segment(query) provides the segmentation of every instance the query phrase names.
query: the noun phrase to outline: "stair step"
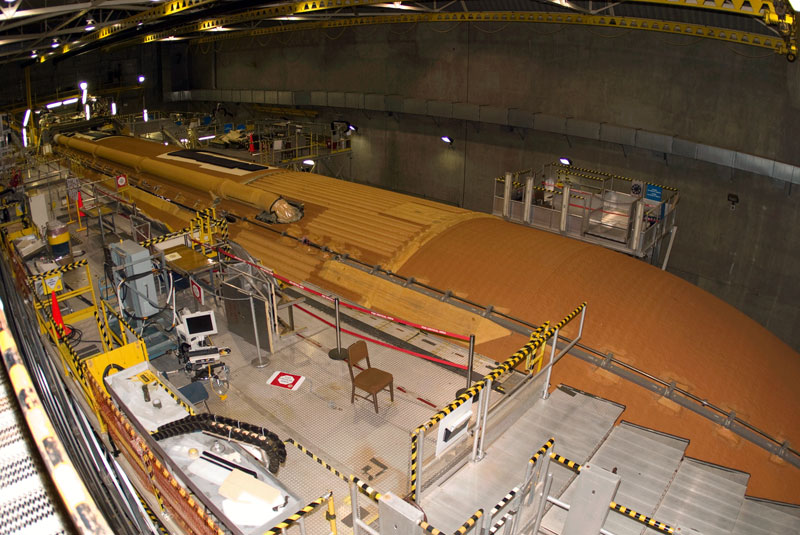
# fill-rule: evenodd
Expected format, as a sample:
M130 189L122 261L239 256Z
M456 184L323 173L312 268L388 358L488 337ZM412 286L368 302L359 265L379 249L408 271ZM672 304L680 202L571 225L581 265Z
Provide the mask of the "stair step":
M684 532L693 529L704 535L729 535L733 528L743 502L749 475L686 457L682 463L674 480L654 516L659 520L674 526L680 526Z
M615 501L640 513L652 516L662 496L679 467L687 444L685 440L661 434L654 431L623 422L614 429L589 462L594 466L611 471L615 468L621 479ZM643 529L642 524L611 510L603 528L617 535L638 535ZM559 508L554 507L546 514L542 526L556 533L560 533L566 520L567 512ZM570 504L576 483L574 481L563 495L562 500Z
M800 507L761 500L746 497L741 507L732 535L771 535L775 534L790 535L800 534Z
M556 439L554 451L579 463L585 462L609 433L623 408L608 401L568 389L559 388L553 391L547 400L532 399L528 408L513 425L504 426L505 432L487 448L487 460L476 463L469 463L437 488L432 488L423 495L421 504L427 514L429 523L446 533L454 531L471 514L480 507L491 507L513 487L521 483L531 455L552 436ZM554 478L551 494L558 495L574 475L569 468L553 465ZM576 425L574 420L567 419L564 414L579 418L583 425ZM505 424L502 417L495 419L495 426ZM488 458L504 461L488 462ZM492 420L488 424L491 431Z

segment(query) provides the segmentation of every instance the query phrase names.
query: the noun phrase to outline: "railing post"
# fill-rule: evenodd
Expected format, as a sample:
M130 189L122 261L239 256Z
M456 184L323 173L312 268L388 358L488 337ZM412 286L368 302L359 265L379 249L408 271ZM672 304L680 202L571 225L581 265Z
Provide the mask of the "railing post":
M419 505L421 500L423 467L424 455L424 449L425 431L424 428L418 433L417 446L417 467L416 474L417 472L415 495L414 493L415 500L414 498L415 503Z
M505 175L504 191L503 204L503 209L502 214L504 218L510 218L511 191L513 183L513 176L511 172L506 172Z
M257 350L257 357L251 361L251 365L256 368L264 368L269 364L269 360L262 360L261 350L259 336L259 331L256 320L256 316L253 297L253 293L249 293L249 297L253 326L253 331L255 339L255 343Z
M569 183L565 183L562 190L562 202L559 227L559 231L563 233L567 231L567 227L569 211L570 199L570 194L571 188Z
M641 248L641 235L644 212L644 201L641 199L635 202L635 205L633 227L631 238L630 248L634 251L639 252Z
M333 360L343 360L347 359L349 355L348 352L341 347L341 333L340 320L339 297L334 298L335 314L336 345L336 348L329 350L329 357Z
M524 223L529 224L531 223L532 204L533 196L534 182L534 178L531 174L530 176L526 177L526 182L524 196L524 212L523 219Z
M553 361L555 356L556 348L558 341L558 335L559 329L557 328L552 338L553 342L552 341L551 358L547 369L542 395L542 399L548 399L549 395L549 386L551 377L552 369L554 365Z
M492 380L491 378L486 380L485 386L481 398L483 410L482 425L480 429L475 431L480 431L480 437L475 458L476 461L480 461L485 455L485 451L483 449L485 438L486 430L488 423L488 415L489 399L491 395Z

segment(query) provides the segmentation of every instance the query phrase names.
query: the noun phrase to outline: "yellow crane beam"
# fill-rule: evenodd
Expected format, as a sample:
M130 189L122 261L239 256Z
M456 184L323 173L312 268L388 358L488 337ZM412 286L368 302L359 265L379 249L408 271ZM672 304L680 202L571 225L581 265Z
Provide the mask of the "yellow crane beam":
M313 22L298 23L234 32L227 32L199 38L195 42L200 44L235 38L261 36L291 32L381 24L452 23L478 23L482 22L581 25L601 26L622 29L655 31L716 40L768 49L783 55L793 61L797 51L796 44L788 42L781 37L688 23L642 18L605 15L590 15L575 13L492 11L485 12L413 13L377 17L369 16Z

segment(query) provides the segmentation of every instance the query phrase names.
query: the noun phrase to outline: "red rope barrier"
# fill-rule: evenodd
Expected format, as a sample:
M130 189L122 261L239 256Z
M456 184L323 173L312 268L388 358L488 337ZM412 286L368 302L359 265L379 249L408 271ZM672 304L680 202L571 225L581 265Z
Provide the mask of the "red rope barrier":
M460 369L466 370L468 368L464 365L457 364L449 361L430 356L404 349L398 347L357 333L343 328L341 328L341 332L345 333L370 342L420 358L441 364ZM308 314L314 318L330 326L335 328L335 324L324 319L299 305L293 305L298 309Z
M393 322L436 334L453 338L464 341L469 341L471 337L463 335L449 332L444 330L415 323L370 310L359 306L343 302L339 302L341 306L387 320ZM307 287L302 284L277 274L273 271L238 257L217 247L207 245L197 240L190 238L193 242L212 249L219 253L258 269L265 272L279 280L294 287L325 299L333 302L333 298L322 293Z

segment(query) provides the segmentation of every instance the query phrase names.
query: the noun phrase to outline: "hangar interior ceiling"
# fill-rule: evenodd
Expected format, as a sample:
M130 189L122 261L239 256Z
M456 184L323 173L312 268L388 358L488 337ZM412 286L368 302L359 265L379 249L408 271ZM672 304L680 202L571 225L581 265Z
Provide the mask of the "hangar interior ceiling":
M207 42L245 36L257 36L299 30L393 23L484 21L490 22L543 23L616 27L680 34L732 42L774 51L794 62L797 54L797 28L793 11L787 0L628 0L623 2L595 0L477 0L410 2L387 2L379 0L312 0L285 3L256 1L192 0L151 1L145 0L114 0L49 2L45 0L15 0L2 6L0 20L0 63L19 62L32 63L59 59L101 48L197 38Z

